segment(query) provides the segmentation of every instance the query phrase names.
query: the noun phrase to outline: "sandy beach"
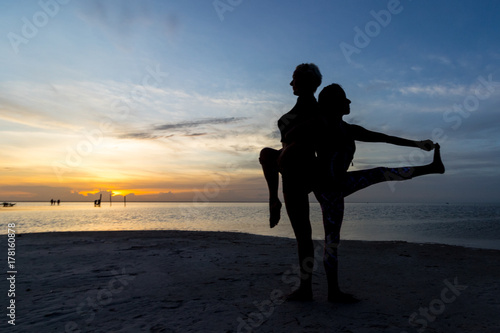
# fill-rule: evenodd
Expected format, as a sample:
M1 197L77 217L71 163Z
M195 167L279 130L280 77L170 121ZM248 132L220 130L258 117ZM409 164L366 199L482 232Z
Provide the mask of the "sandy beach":
M283 302L283 297L298 284L295 241L291 239L235 233L168 231L125 231L121 232L85 232L32 234L16 235L15 326L8 324L9 317L4 314L0 329L4 332L305 332L500 332L500 251L474 249L441 245L388 242L343 241L339 250L341 263L340 272L342 289L357 296L362 302L353 305L331 304L326 301L326 281L321 261L322 245L316 242L316 268L314 274L314 302ZM7 314L9 281L2 279L3 309ZM1 236L1 247L7 252L7 236Z

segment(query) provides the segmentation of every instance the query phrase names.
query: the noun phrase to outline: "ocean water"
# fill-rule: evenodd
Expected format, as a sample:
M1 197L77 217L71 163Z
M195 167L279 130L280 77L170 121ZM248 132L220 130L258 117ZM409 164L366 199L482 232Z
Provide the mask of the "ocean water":
M277 227L270 229L268 225L268 207L266 203L140 203L128 202L125 208L124 203L114 202L111 206L108 201L103 203L101 207L94 207L92 203L83 202L75 203L63 203L59 206L52 206L48 203L19 202L13 207L0 207L0 234L7 234L7 223L15 223L17 234L43 232L125 230L173 230L230 231L294 238L293 232L284 208L282 212L282 219ZM495 249L500 249L500 204L413 204L391 203L346 203L345 216L342 228L341 238L353 240L377 240L386 241L397 240L421 243L436 243ZM311 218L314 239L323 239L323 229L319 204L311 202Z

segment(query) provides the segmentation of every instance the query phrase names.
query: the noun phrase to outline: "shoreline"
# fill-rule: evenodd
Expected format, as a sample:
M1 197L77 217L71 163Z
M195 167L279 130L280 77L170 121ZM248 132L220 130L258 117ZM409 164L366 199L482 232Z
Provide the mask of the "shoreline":
M16 236L31 235L41 235L45 234L49 235L58 234L90 234L81 236L90 236L94 233L135 233L144 232L148 233L163 232L172 232L217 233L240 234L252 236L259 236L295 240L295 238L291 236L259 234L242 231L225 231L203 230L189 230L167 229L144 229L138 230L131 229L129 230L92 230L84 231L80 230L70 231L45 231L37 232L17 233ZM443 242L439 240L418 241L418 240L389 240L348 239L341 238L341 242L369 242L391 243L398 242L419 245L431 245L457 247L468 249L500 251L500 247L496 240L462 240L461 243L476 243L476 245L467 245L455 243L455 244ZM323 240L314 238L313 241L320 242ZM0 233L0 237L8 235L5 233ZM483 245L484 243L491 243L491 245ZM491 247L492 244L497 247Z
M340 279L342 288L360 298L361 302L353 305L331 304L326 301L326 280L321 260L322 242L315 241L316 256L313 283L315 301L305 303L283 302L281 297L289 293L297 284L296 245L293 239L233 232L159 231L110 231L64 232L21 234L16 238L17 279L16 284L16 327L22 331L99 332L287 332L296 331L321 332L333 330L347 332L416 332L420 329L443 332L498 332L500 323L496 316L500 310L499 251L437 244L424 244L390 241L357 241L343 240L339 249L340 263ZM1 237L1 248L6 249L6 237ZM0 327L10 327L5 316Z
M205 206L192 206L187 203L135 203L124 209L121 204L96 208L85 203L68 204L63 206L48 206L43 202L41 206L24 206L4 208L0 208L0 214L5 218L1 234L7 234L6 223L19 221L19 233L118 230L169 230L218 231L249 232L253 234L295 238L286 214L282 216L282 221L275 229L268 229L268 205L260 203L247 203L243 204L221 203ZM416 204L366 204L348 203L352 208L347 209L340 239L351 240L382 241L404 241L414 243L445 244L472 248L493 249L500 250L500 208L499 204L450 208L439 204L431 206ZM320 205L311 207L311 219L314 239L324 239ZM225 206L216 215L212 214L211 209L220 205Z

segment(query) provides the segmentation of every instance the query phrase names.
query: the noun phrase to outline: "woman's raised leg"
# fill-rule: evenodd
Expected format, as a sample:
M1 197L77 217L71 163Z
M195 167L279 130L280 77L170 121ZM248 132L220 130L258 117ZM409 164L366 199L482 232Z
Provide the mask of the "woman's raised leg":
M440 148L439 144L435 144L434 155L433 162L427 165L422 166L393 168L379 167L371 169L348 172L346 173L346 177L341 190L343 197L346 197L360 190L375 184L388 181L402 181L425 175L434 174L442 174L445 172L445 168L442 162L440 154Z
M282 205L280 201L278 196L279 182L279 170L277 161L280 154L281 150L278 150L270 148L265 148L260 151L259 161L262 166L263 172L268 186L269 194L270 223L270 229L277 225L280 219L280 212Z

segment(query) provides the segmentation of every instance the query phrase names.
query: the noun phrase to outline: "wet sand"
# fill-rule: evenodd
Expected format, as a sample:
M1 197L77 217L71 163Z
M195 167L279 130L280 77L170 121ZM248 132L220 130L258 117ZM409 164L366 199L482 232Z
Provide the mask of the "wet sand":
M5 278L1 284L4 313L0 330L7 332L298 332L409 332L500 332L500 251L457 247L443 245L385 242L343 241L339 250L341 287L347 292L355 294L362 302L353 305L331 304L326 299L326 280L321 260L322 244L315 243L317 255L313 289L314 302L284 302L282 298L298 284L295 240L237 233L166 231L126 231L121 232L89 232L26 234L17 236L16 243L15 326L7 324L8 282ZM7 236L1 236L1 248L7 253Z

